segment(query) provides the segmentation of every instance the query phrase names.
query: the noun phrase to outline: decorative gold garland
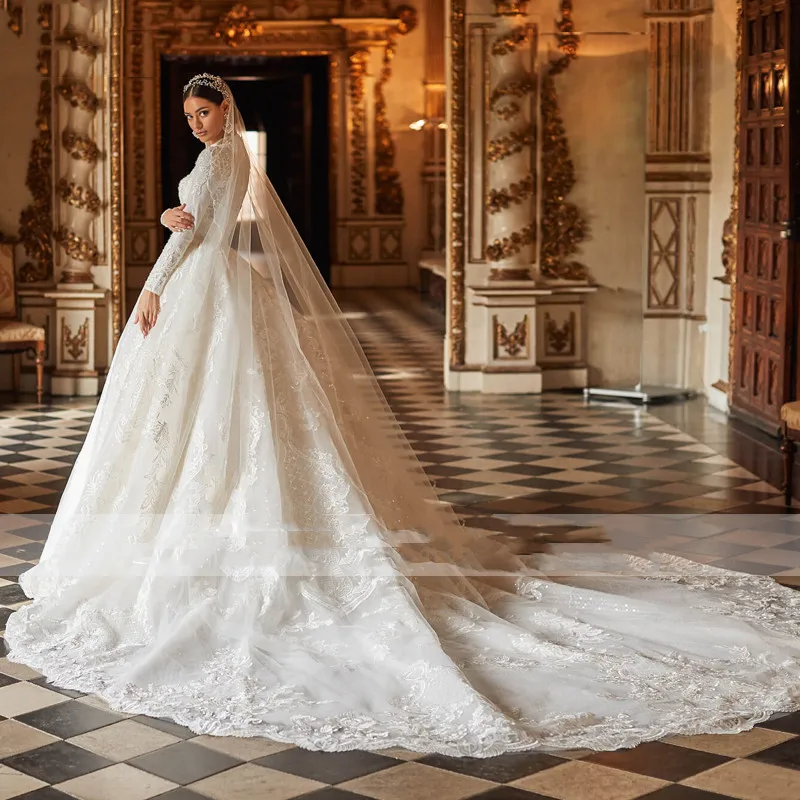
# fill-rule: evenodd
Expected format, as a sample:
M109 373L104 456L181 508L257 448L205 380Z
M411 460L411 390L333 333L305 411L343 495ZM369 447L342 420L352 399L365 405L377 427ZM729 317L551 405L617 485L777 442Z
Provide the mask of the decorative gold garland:
M74 260L95 264L98 256L98 247L92 242L79 236L73 231L62 225L57 228L53 233L54 239L59 242L68 256Z
M351 188L352 214L367 214L366 165L365 155L367 142L366 119L366 111L364 107L365 83L368 55L368 50L357 49L350 52L349 57L351 120Z
M489 214L495 214L507 209L512 205L518 205L526 198L532 195L535 189L535 183L533 175L530 173L520 181L512 184L506 189L492 189L489 193L487 200L486 209Z
M78 52L92 58L96 57L101 48L98 44L94 43L89 37L84 34L78 33L67 33L59 35L56 39L57 42L69 45L73 52Z
M554 77L564 71L577 55L579 37L575 34L571 0L561 0L561 19L557 22L560 57L553 61L543 80L542 95L543 142L542 147L542 166L543 170L541 272L545 278L578 281L591 280L587 266L569 259L577 252L579 246L588 236L589 224L578 207L566 199L576 184L575 168L570 156L569 144L559 106Z
M395 166L395 149L388 117L384 88L392 74L392 61L394 57L396 45L394 32L390 32L384 51L382 70L375 87L375 210L377 214L403 215L404 196L399 173Z
M37 21L41 29L40 48L37 53L37 69L42 77L37 112L36 125L39 132L31 147L26 183L34 200L20 214L20 230L19 237L28 259L19 270L20 283L32 283L46 280L52 276L53 266L53 249L51 236L53 219L51 188L52 174L51 131L51 115L52 111L50 70L52 3L39 4Z
M62 143L65 149L73 159L83 161L92 164L96 163L99 158L99 149L96 143L90 137L83 137L67 129L62 132Z
M69 181L65 178L61 178L56 185L56 191L63 201L76 208L84 210L91 214L98 214L102 204L100 197L92 188L79 186L73 181Z
M504 56L512 53L529 42L533 32L533 27L529 25L526 25L515 28L505 36L497 38L493 43L491 51L492 56Z
M520 105L514 101L511 102L504 106L495 108L494 112L498 118L504 121L508 121L520 113L521 109Z
M99 105L99 101L96 95L86 83L78 80L66 80L57 87L57 92L61 96L74 108L79 108L84 111L95 113Z
M523 129L513 132L506 136L497 138L490 141L487 152L488 159L492 162L496 162L502 160L522 151L526 147L532 147L535 142L535 126L531 123Z
M497 103L502 99L508 97L520 98L535 91L535 85L532 79L528 75L524 78L511 81L495 88L490 95L489 104L491 110L494 111Z
M497 262L510 257L520 252L523 247L534 244L536 235L535 233L536 229L535 223L531 222L519 231L513 232L510 237L505 237L502 239L495 239L487 248L487 255L490 260Z

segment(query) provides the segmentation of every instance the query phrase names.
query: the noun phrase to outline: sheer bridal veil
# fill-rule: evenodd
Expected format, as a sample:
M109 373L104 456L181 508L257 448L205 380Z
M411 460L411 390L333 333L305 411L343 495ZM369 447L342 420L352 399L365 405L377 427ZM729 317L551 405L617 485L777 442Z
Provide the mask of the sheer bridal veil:
M287 557L279 569L295 573L370 579L375 571L423 575L468 586L463 574L492 570L517 571L523 568L521 561L501 543L461 525L450 505L441 502L399 425L354 334L318 270L259 161L248 147L243 120L229 86L218 77L206 74L191 79L213 86L230 102L223 137L213 147L212 172L216 173L212 221L202 245L227 252L230 294L226 313L235 316L240 338L238 352L230 355L241 360L231 402L240 404L237 417L245 428L229 438L238 445L240 479L222 522L228 534L245 545L255 541L282 545ZM257 457L262 437L273 438L278 475L269 473ZM281 491L272 491L276 479Z

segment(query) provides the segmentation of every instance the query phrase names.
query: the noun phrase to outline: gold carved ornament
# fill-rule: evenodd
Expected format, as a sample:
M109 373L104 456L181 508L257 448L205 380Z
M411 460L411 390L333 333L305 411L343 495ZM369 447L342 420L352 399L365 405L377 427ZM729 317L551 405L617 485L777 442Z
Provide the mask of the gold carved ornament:
M528 4L529 0L493 0L495 7L495 15L500 16L520 16L526 14Z
M96 163L99 157L99 149L96 143L90 137L83 137L66 128L62 134L62 144L64 148L73 159L82 161L92 164Z
M62 97L73 107L91 113L95 113L99 105L98 97L84 81L65 79L57 88L58 94Z
M536 234L536 226L533 221L520 230L513 232L510 236L495 240L487 246L487 256L490 260L495 262L504 260L519 253L523 248L534 243Z
M507 188L498 190L494 189L490 190L486 204L486 209L489 214L495 214L505 210L514 205L519 205L523 200L532 195L535 189L535 181L532 173L530 173L518 182L513 183Z
M733 164L734 168L730 215L727 222L728 249L726 254L728 261L725 274L729 287L730 298L728 352L728 372L727 391L728 401L732 402L736 381L735 366L737 296L737 270L739 207L740 199L739 191L740 173L739 167L740 157L740 112L742 96L743 19L744 15L743 0L737 0L737 27L736 40L737 44L736 69L734 152Z
M85 361L85 357L89 336L89 329L90 321L88 317L79 327L77 332L73 337L71 327L66 321L62 321L62 333L61 342L62 352L68 353L72 362L81 361Z
M238 4L220 18L214 30L214 36L229 46L235 48L253 38L260 36L263 32L263 26L256 21L256 17L245 4Z
M52 111L50 70L52 3L41 3L38 8L37 20L42 32L40 36L40 48L37 53L37 69L42 77L37 111L36 124L39 132L31 147L26 179L26 185L32 196L32 201L20 214L20 229L19 238L29 259L19 269L19 279L21 283L45 281L53 275L53 254L52 237L53 215L51 189L52 175L51 130L51 117Z
M92 188L80 186L73 181L70 181L65 178L61 178L56 185L56 192L64 202L73 207L86 211L91 214L98 214L102 204L99 195Z
M495 316L494 333L494 340L495 358L498 355L500 350L504 350L507 355L511 357L515 357L528 348L528 320L527 316L520 321L516 323L513 331L509 333L506 327Z
M546 313L544 327L546 348L549 353L560 355L572 354L574 350L574 312L559 325L556 320L551 317L549 313Z
M62 225L57 228L53 233L55 240L60 243L67 255L73 260L86 262L90 264L97 263L98 251L96 244L89 240L81 237L67 227Z
M350 83L349 84L351 128L350 142L351 148L351 173L350 177L352 214L367 214L367 200L366 177L367 173L366 152L367 139L366 118L366 110L364 106L365 82L369 52L365 49L359 48L350 51L348 59Z
M490 141L487 152L489 161L494 162L502 160L522 151L525 147L532 147L535 143L535 128L532 123L519 131L515 131L506 136L496 138Z
M542 120L543 124L542 165L543 174L542 205L541 273L545 278L578 281L592 280L586 265L570 259L578 250L579 246L588 236L590 228L587 220L579 208L567 199L576 183L575 167L571 159L568 139L559 107L555 81L556 76L565 71L573 59L577 56L579 37L575 34L571 0L561 0L561 19L557 22L560 56L553 61L543 79L542 98Z
M57 42L68 45L73 52L78 52L91 58L95 58L100 50L100 46L93 42L89 37L84 34L78 33L66 33L59 35L56 39Z

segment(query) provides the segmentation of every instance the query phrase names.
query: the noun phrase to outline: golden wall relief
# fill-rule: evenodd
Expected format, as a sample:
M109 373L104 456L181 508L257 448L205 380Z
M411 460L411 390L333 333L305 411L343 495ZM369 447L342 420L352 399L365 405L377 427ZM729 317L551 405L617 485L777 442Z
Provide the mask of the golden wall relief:
M544 278L574 281L586 281L591 279L587 267L572 258L589 233L589 224L583 212L567 198L577 182L574 164L570 155L569 143L559 106L555 78L564 72L577 56L580 40L575 31L571 0L561 0L561 17L557 22L560 56L552 62L543 80L541 109L543 130L541 159L543 172L542 211L541 273Z

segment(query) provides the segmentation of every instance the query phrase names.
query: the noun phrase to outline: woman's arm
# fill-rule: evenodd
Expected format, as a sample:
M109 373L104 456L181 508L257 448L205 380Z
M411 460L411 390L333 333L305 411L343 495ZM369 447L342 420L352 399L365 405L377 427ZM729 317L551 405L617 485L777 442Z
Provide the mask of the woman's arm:
M160 296L169 280L187 254L202 241L205 232L209 230L214 214L215 201L225 194L224 190L226 161L222 146L210 148L208 155L210 162L206 169L205 179L201 180L196 196L192 198L195 212L195 226L189 230L172 233L145 282L144 289Z

